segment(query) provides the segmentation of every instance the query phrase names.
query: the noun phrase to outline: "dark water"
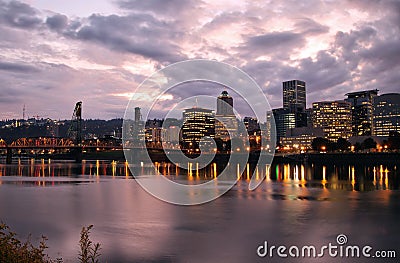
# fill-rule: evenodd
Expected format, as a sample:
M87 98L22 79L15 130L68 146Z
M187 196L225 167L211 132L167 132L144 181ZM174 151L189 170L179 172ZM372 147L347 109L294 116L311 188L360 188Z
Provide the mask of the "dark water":
M257 257L256 248L265 241L272 245L298 246L311 245L318 247L330 243L336 244L336 236L344 233L348 238L348 244L361 246L370 245L375 250L397 250L397 263L400 256L400 211L399 168L395 165L389 166L347 165L337 166L280 164L271 166L255 167L248 164L242 177L234 188L222 197L207 204L187 207L167 204L146 193L133 179L126 164L107 161L86 161L80 165L70 162L42 160L16 160L14 165L0 164L0 219L12 227L23 238L30 233L36 238L43 234L48 237L49 252L52 257L61 257L67 262L77 262L79 233L82 226L93 224L92 239L102 244L102 262L302 262L374 262L378 259L354 258L334 258L326 256L322 259L299 258L283 259L276 256L263 258ZM218 165L189 173L169 164L161 163L155 167L144 165L139 170L144 174L153 174L157 171L173 180L185 183L194 183L213 179L219 171ZM248 180L252 172L256 176L269 175L256 191L248 191ZM381 259L380 263L390 261Z

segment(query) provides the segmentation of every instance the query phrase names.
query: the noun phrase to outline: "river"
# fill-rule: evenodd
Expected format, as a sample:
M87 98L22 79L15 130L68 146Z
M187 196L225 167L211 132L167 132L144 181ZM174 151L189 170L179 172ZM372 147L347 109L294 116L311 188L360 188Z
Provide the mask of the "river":
M269 245L298 246L313 245L318 248L329 243L338 244L336 239L339 234L347 235L347 245L372 246L373 250L397 251L397 263L400 256L400 210L399 167L395 165L357 165L277 164L270 166L247 166L241 180L227 193L218 199L202 205L190 206L171 205L155 198L142 189L130 174L126 163L97 160L83 161L81 165L68 161L18 159L12 165L6 165L3 159L0 165L0 220L6 223L24 239L30 233L35 243L42 234L48 237L48 254L54 258L62 258L64 262L77 262L79 234L82 226L94 225L91 236L94 241L101 243L101 262L311 262L321 262L321 258L282 258L277 255L262 257L256 254L258 247L267 241ZM173 180L184 183L194 183L215 178L215 167L189 173L166 163L156 163L155 167L143 164L141 174L153 174L157 172ZM375 262L364 257L356 259L324 255L323 262ZM257 177L267 173L266 180L254 191L248 191L249 176L254 172Z

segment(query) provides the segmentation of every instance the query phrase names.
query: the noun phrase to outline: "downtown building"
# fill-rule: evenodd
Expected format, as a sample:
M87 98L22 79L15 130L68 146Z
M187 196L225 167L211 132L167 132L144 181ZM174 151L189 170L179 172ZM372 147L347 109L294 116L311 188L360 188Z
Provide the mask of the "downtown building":
M249 135L261 134L260 133L260 125L257 118L253 117L244 117L243 119L243 123Z
M140 107L135 107L134 109L133 116L128 117L123 123L126 136L125 139L127 143L129 146L138 147L144 147L145 137L145 122L142 120L141 109Z
M279 109L274 109L272 110L273 116L275 121L277 142L279 142L282 138L286 137L287 131L288 130L296 127L296 118L295 114L290 112L289 109L283 108L277 108Z
M324 133L322 128L304 127L294 128L288 129L286 133L286 137L281 138L281 144L284 150L297 152L300 151L305 151L311 149L312 142L315 138L320 137L324 137Z
M304 81L296 80L289 80L291 81L286 81L282 83L283 87L283 108L287 108L288 109L292 112L303 112L306 108L306 84Z
M225 141L227 141L239 135L237 133L238 131L238 121L234 113L233 108L233 98L229 95L227 91L223 91L220 96L217 97L217 111L215 115L215 138L219 138Z
M303 127L307 126L306 98L306 82L299 80L290 80L282 83L283 87L283 108L273 109L272 112L275 120L277 140L278 142L282 138L286 137L286 133L288 129Z
M373 102L374 98L378 95L378 91L376 88L375 90L371 90L355 92L347 93L346 95L348 99L344 99L351 104L352 116L352 136L368 136L372 135L373 107Z
M168 143L169 145L170 146L174 146L179 145L180 137L180 132L182 124L182 120L179 120L175 118L166 118L163 123L162 130L162 142L164 143L163 147L166 147Z
M352 118L351 103L344 101L325 101L321 102L316 102L312 104L313 108L313 128L322 128L324 133L324 137L335 142L340 138L348 139L352 134Z
M183 124L181 130L181 140L184 148L194 148L198 149L199 143L203 137L207 136L213 138L215 137L215 116L214 111L208 109L193 107L194 108L185 109L183 112Z
M373 104L373 110L372 133L375 136L388 136L392 133L396 132L400 133L400 93L390 93L374 97Z
M160 143L162 140L162 135L161 137L162 131L163 120L159 119L154 119L152 120L147 120L145 124L145 139L146 143Z

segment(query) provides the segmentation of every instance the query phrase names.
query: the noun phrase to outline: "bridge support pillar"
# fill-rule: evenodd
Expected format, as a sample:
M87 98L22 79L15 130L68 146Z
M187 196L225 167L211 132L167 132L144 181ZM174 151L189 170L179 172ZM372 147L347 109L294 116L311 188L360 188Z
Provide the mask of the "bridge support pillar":
M12 149L8 147L6 149L6 164L11 164L12 162Z
M76 147L75 150L75 162L77 163L81 163L82 161L82 147Z

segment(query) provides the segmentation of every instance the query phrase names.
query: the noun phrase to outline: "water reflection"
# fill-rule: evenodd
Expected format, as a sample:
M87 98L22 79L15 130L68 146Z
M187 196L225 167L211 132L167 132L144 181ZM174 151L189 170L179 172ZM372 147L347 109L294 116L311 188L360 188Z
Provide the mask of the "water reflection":
M89 182L93 181L92 179L97 179L101 176L116 176L129 178L133 177L131 176L127 162L105 161L98 160L92 161L83 160L81 164L78 164L71 161L65 161L46 159L35 160L34 158L31 159L20 159L14 164L0 164L0 184L4 183L23 184L41 186L50 186L61 185L70 183ZM88 179L86 180L70 180L72 179ZM13 177L12 180L7 177Z
M395 165L380 165L376 166L372 165L331 165L313 164L309 165L301 164L276 164L275 169L272 169L271 179L273 180L291 183L299 183L300 186L347 190L358 191L383 190L388 190L399 189L399 176L398 167ZM300 171L300 179L299 176L299 169Z
M199 184L205 181L217 179L219 174L224 170L236 175L239 180L248 181L254 176L257 181L264 177L266 182L277 182L292 185L296 187L306 187L328 189L337 189L355 191L388 190L399 189L399 174L397 165L363 165L359 164L347 165L332 165L313 163L309 164L283 163L268 165L256 165L248 163L243 167L238 164L221 165L214 163L200 169L198 163L187 163L188 170L170 163L162 163L146 164L142 162L137 169L139 175L155 175L164 176L172 180L178 180L182 183L193 184ZM96 178L104 176L132 178L128 162L100 160L83 160L80 165L73 162L47 159L36 160L32 159L19 159L16 163L11 165L0 164L0 176L34 177L38 179L34 182L39 186L47 186L51 180L42 180L38 178L70 177L75 178ZM53 180L51 184L63 184L58 180ZM0 185L5 180L0 180Z
M255 249L264 239L276 244L324 244L334 242L337 233L345 233L353 244L372 245L376 248L389 249L399 242L399 208L400 192L387 189L398 189L398 166L297 164L245 165L229 164L226 168L240 178L235 187L221 198L203 205L186 207L167 204L154 198L142 189L130 176L128 164L124 162L96 160L87 160L79 164L63 161L22 159L11 165L0 164L0 184L13 182L18 188L9 185L0 187L0 219L10 224L22 237L32 233L35 238L43 234L49 237L49 252L52 257L61 257L67 262L75 262L78 248L77 239L82 226L91 224L95 226L94 239L102 244L102 258L106 262L262 262L256 256ZM196 163L191 164L194 170L189 172L170 163L156 163L155 166L139 162L138 169L141 175L150 174L193 183L212 179L224 168L215 163L201 170ZM248 191L249 178L253 175L260 178L266 176L265 181L254 191ZM66 187L49 187L73 182L79 184ZM324 258L322 262L337 262L337 258ZM19 184L31 184L41 188L20 187ZM367 193L358 192L375 189L384 190ZM335 191L330 189L342 189L350 191Z

